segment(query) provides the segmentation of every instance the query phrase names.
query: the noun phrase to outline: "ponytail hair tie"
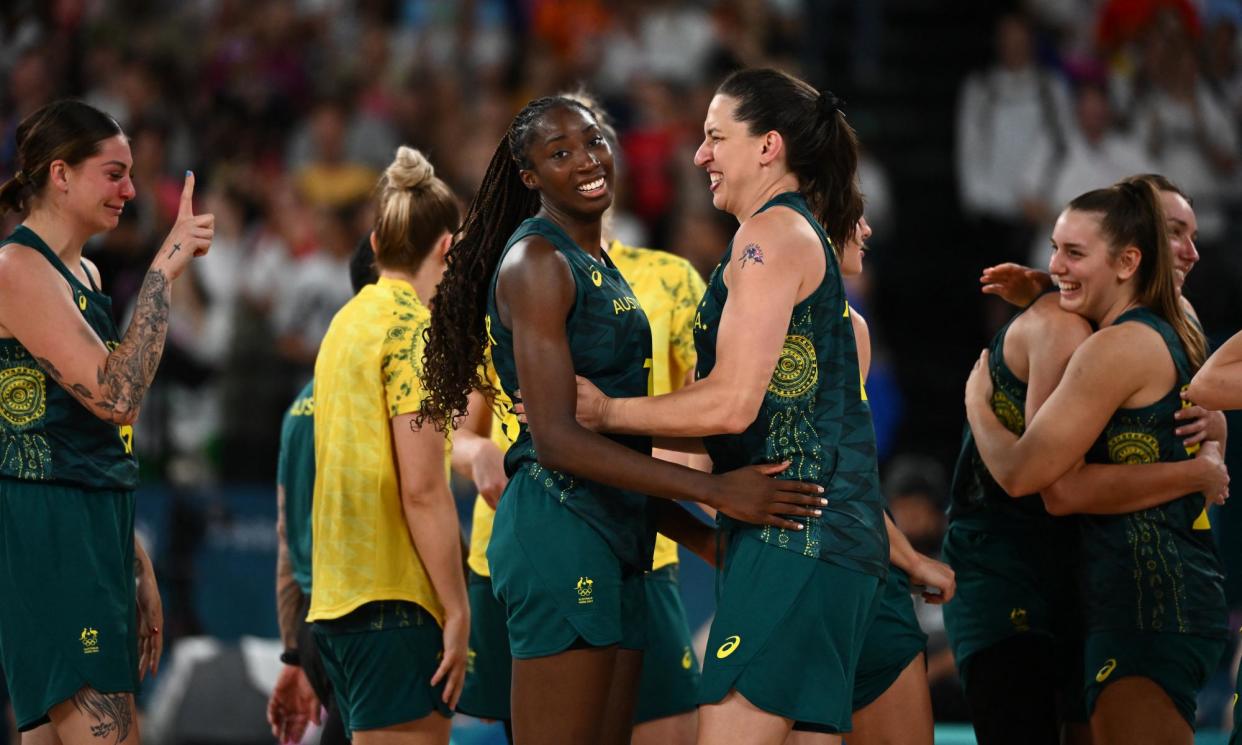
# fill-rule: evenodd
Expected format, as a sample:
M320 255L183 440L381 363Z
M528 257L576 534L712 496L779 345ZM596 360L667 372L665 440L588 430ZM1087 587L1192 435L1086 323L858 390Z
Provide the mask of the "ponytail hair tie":
M18 170L14 175L13 178L19 185L24 186L29 185L29 179L22 170Z
M816 100L817 109L821 117L826 118L833 118L840 110L841 101L831 91L825 90L819 93Z

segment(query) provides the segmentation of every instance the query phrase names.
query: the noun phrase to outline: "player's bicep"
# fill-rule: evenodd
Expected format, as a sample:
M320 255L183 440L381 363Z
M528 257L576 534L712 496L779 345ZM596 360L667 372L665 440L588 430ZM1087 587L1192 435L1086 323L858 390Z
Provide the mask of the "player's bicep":
M109 351L85 319L81 308L75 304L63 278L48 267L45 260L28 249L13 247L6 251L0 269L0 323L32 356L48 376L93 410L99 398L99 374L107 360ZM30 251L30 256L19 255L16 251Z
M717 342L717 362L708 378L723 379L745 391L765 390L770 379L785 341L786 334L802 281L803 270L796 250L788 250L773 240L765 240L764 231L755 231L748 236L752 255L762 256L761 264L752 260L744 262L745 254L734 259L726 272L729 292L722 314ZM745 231L739 231L738 239L742 238ZM761 242L769 243L770 247L764 248Z
M447 478L445 470L446 436L430 422L418 426L416 414L410 413L392 417L390 423L393 439L393 448L403 499L416 500L437 493L442 487L447 494Z

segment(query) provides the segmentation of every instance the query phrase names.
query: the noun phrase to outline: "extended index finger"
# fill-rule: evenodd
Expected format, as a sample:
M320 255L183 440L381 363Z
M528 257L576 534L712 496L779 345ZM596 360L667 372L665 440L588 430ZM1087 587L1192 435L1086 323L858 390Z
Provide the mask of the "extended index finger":
M192 171L187 170L180 202L180 206L178 216L183 217L193 216L193 197L195 182L195 177Z

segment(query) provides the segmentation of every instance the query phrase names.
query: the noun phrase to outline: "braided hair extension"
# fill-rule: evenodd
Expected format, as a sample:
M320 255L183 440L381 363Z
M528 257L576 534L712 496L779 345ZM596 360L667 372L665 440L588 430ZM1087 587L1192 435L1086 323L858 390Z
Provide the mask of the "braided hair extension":
M440 431L450 427L466 412L469 393L475 389L492 392L483 372L484 351L488 342L485 323L489 285L508 239L522 222L540 210L540 192L527 188L520 179L520 171L532 168L527 152L536 127L549 111L567 107L578 108L593 117L593 113L580 103L563 97L545 97L532 100L517 114L495 152L464 221L460 240L446 255L446 269L430 305L432 322L424 334L426 342L423 364L428 395L417 418L419 425L430 420Z

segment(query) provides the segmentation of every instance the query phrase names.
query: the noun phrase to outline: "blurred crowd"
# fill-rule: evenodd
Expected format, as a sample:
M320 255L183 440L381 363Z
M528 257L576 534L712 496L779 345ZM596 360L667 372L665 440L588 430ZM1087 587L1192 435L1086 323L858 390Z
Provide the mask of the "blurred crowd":
M14 130L23 117L57 97L80 97L115 116L132 140L137 197L126 209L119 228L88 246L122 322L153 254L176 214L184 170L196 171L198 209L217 216L212 254L178 285L164 362L135 432L148 475L177 484L271 480L282 412L311 373L318 345L335 311L350 297L347 257L370 228L372 186L400 143L422 149L464 202L469 202L513 114L531 97L584 87L601 101L619 131L620 194L609 230L626 243L673 250L709 273L732 233L733 221L711 208L705 176L691 164L708 101L725 72L742 65L776 65L841 92L866 146L885 123L868 120L867 95L893 81L885 62L895 52L905 9L926 11L933 0L307 0L6 0L0 4L0 178L15 172ZM1051 223L1072 196L1137 172L1163 172L1194 198L1203 268L1187 285L1210 334L1241 325L1238 260L1228 249L1242 236L1242 115L1241 0L1029 0L967 3L953 12L981 16L978 59L992 58L962 80L956 101L955 170L929 178L957 187L959 211L940 227L961 227L987 260L1045 264ZM893 457L885 479L896 519L924 553L939 552L947 474L934 459ZM886 171L883 151L867 149L859 172L877 245L895 233L900 209L918 198ZM870 386L882 455L890 456L910 373L893 372L881 327ZM870 310L874 277L849 287L855 307ZM952 662L932 649L933 680L953 681ZM954 118L952 100L939 111L905 111L902 116ZM940 426L953 439L961 419ZM4 235L20 217L0 218ZM960 380L940 382L960 397Z
M1218 253L1239 231L1242 173L1239 167L1239 117L1242 113L1242 83L1238 31L1242 23L1242 5L1234 0L1100 0L1039 0L1026 3L1027 13L1004 15L996 25L994 62L964 80L957 107L957 179L962 209L998 258L1045 264L1052 223L1063 206L1076 195L1135 173L1160 172L1174 181L1194 200L1201 253Z

